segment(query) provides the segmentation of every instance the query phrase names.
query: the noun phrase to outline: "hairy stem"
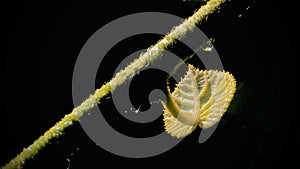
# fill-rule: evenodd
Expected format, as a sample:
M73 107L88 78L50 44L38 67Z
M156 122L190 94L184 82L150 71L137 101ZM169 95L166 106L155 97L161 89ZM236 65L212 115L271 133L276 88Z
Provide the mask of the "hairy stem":
M6 169L17 168L21 168L25 161L32 158L37 154L39 150L46 146L52 138L59 137L64 129L73 124L74 121L78 121L83 114L88 111L95 107L100 100L102 98L109 93L112 92L119 86L131 78L139 72L143 68L155 61L159 60L163 51L168 47L174 43L176 39L179 40L185 36L188 31L192 31L196 26L210 14L217 10L221 4L227 0L210 0L195 13L178 26L177 26L167 35L157 43L149 48L148 48L146 52L141 54L139 58L133 61L132 63L115 75L115 77L105 84L100 88L95 91L95 93L88 98L77 107L73 109L71 113L66 115L62 120L58 122L41 136L32 144L28 147L23 149L23 151L10 161L7 165L2 168Z

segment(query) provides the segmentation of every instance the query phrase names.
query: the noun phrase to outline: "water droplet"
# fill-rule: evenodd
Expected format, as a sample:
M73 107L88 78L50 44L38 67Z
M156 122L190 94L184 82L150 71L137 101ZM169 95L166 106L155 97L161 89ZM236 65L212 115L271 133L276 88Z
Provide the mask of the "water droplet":
M140 106L138 109L133 112L138 113L140 110Z

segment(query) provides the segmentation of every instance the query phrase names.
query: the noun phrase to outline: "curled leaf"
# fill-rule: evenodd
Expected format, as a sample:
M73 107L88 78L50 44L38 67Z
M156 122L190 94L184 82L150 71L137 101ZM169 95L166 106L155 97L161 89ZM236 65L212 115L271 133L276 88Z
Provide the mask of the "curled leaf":
M209 128L219 121L227 109L233 97L236 87L236 81L233 76L233 75L228 72L215 70L201 70L197 69L190 64L188 70L184 78L179 83L173 92L171 93L169 87L168 90L167 101L162 103L164 107L164 123L166 132L178 138L187 136L189 134L198 126L202 128Z

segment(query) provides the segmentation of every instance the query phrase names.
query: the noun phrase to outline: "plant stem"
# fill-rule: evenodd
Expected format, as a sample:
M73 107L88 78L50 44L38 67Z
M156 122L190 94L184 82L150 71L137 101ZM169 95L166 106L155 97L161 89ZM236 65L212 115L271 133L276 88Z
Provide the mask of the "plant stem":
M138 73L141 69L154 62L160 59L163 51L168 47L174 43L176 39L179 40L185 36L188 31L192 31L196 26L198 24L206 18L210 14L217 10L221 4L227 0L210 0L195 13L187 19L181 24L173 29L170 33L153 46L147 49L145 53L141 54L139 58L134 60L132 63L115 75L115 77L105 84L100 88L95 91L95 93L88 98L77 107L73 109L71 113L66 115L62 120L58 122L35 141L30 146L26 148L6 165L2 169L21 168L25 161L32 158L37 154L39 150L46 146L52 138L59 137L64 129L73 124L74 121L78 121L82 115L86 112L90 110L98 104L101 98L113 91L127 80L128 80Z

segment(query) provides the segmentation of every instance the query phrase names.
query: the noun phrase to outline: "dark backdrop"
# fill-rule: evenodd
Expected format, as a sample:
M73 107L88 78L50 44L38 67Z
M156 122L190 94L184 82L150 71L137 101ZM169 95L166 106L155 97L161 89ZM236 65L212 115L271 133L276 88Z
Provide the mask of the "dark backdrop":
M295 163L292 153L296 148L297 140L293 112L282 109L282 95L285 90L282 85L284 81L283 67L286 61L293 57L296 46L293 42L293 27L288 26L289 22L286 16L293 16L284 6L272 1L243 1L233 0L222 6L220 11L210 16L199 28L209 37L215 37L215 46L226 70L231 72L237 78L238 88L234 100L223 118L214 134L203 144L198 144L199 128L174 148L164 153L154 157L139 159L124 158L110 153L97 146L85 133L78 122L68 128L60 138L55 139L32 159L27 162L24 168L67 168L70 163L70 168L93 168L132 167L136 168L147 167L175 167L181 165L185 167L210 168L273 168L279 165L288 166ZM3 14L6 31L2 33L9 37L5 44L4 55L1 56L1 95L2 99L1 124L0 165L6 163L24 148L30 144L58 121L73 109L72 96L72 74L76 59L82 47L89 37L102 26L122 16L139 12L164 12L186 18L194 13L201 3L183 2L177 0L155 1L104 1L98 2L41 0L2 5L3 9L9 9ZM147 34L130 38L111 51L106 57L107 61L101 69L108 70L118 65L117 61L123 59L126 55L139 49L146 48L160 39L160 35ZM119 123L114 120L118 113L114 115L108 115L107 119L116 129L128 134L141 137L153 135L163 131L163 123L159 122L141 126L137 124L127 124L125 119ZM143 91L140 86L150 89L155 88L165 89L165 74L156 71L140 73L132 85L132 90ZM147 109L147 97L141 91L130 94L133 104L142 104L141 109ZM100 87L102 83L109 80L112 76L111 72L98 72L99 77L94 86ZM108 111L113 111L111 100L107 99L99 107ZM176 51L182 57L190 52L182 49L179 45L170 50Z

